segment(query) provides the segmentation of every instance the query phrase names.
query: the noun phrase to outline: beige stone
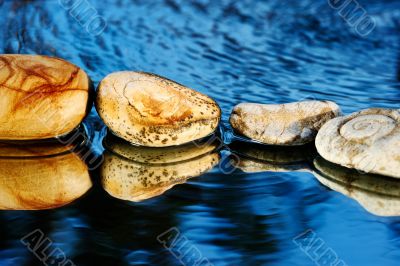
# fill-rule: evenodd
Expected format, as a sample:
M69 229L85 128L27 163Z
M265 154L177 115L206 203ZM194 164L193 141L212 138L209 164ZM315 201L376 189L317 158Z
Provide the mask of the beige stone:
M113 73L104 78L99 85L96 103L97 111L104 122L114 134L132 143L150 147L163 147L184 144L207 136L216 130L219 123L221 114L220 109L214 100L194 90L162 77L150 73L124 71Z
M315 177L323 184L333 190L341 193L355 200L368 211L374 215L383 216L400 216L400 181L395 179L380 176L372 174L362 174L352 169L345 168L329 162L321 158L317 158L314 163L316 170L314 173Z
M86 164L81 160L79 156L69 151L72 147L46 143L46 144L13 145L3 144L0 145L0 210L37 210L58 208L67 204L79 198L91 188L92 184Z
M379 174L397 178L400 178L400 110L388 109L371 108L354 113L350 115L333 119L324 125L319 132L316 139L316 146L319 154L328 161L365 172Z
M79 125L87 113L89 105L89 93L92 86L87 74L81 68L61 59L52 57L35 55L0 55L0 139L7 140L26 140L51 138L67 134Z
M324 123L340 114L340 108L335 103L327 101L304 101L284 104L268 104L242 103L234 107L230 119L230 123L236 132L249 138L262 143L273 145L301 145L313 141L317 132Z

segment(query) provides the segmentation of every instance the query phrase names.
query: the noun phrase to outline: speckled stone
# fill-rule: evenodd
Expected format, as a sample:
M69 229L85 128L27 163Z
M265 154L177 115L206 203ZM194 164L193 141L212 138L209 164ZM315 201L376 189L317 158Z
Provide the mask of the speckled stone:
M320 157L314 160L315 171L314 176L323 184L333 190L341 193L355 200L368 211L374 215L383 216L400 216L400 180L371 174L362 174L353 169L345 168L329 162Z
M295 103L279 104L268 104L242 103L234 107L230 119L230 123L236 132L249 138L265 144L274 145L301 145L313 141L319 129L324 123L340 114L340 110L339 106L332 102L326 101L304 101Z
M43 144L26 144L16 145L0 144L0 210L38 210L58 208L67 204L77 199L87 192L92 186L92 182L86 165L77 154L68 151L71 147L54 144L45 143Z
M87 113L90 100L89 94L92 88L92 84L86 73L78 67L61 59L52 57L35 55L0 55L0 139L7 140L26 140L51 138L67 134L79 125Z
M209 97L168 79L149 73L124 71L113 73L104 78L99 85L96 103L97 111L104 122L114 134L132 143L150 147L163 147L184 144L204 137L215 131L220 121L221 112L216 102Z
M400 178L400 109L385 109L373 108L360 111L346 116L333 119L324 125L319 132L316 139L316 146L319 154L328 161L365 172L384 175L396 178Z

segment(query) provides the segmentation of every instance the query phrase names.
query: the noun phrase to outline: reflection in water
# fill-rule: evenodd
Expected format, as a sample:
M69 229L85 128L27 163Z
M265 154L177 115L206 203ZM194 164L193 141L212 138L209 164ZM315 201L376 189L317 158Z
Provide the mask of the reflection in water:
M61 145L56 143L28 144L23 145L7 144L0 144L0 209L5 210L36 210L56 208L67 204L82 196L91 188L92 184L86 164L80 158L77 154L70 152L71 147Z
M275 172L298 171L309 171L309 162L316 153L314 144L293 147L271 146L256 144L235 142L230 145L229 146L232 152L239 155L240 159L237 165L238 168L245 172L250 173L269 171Z
M218 143L192 143L182 146L163 148L150 148L130 145L124 141L113 136L108 135L104 142L106 149L104 156L104 162L100 170L101 181L104 189L113 197L136 202L151 198L162 194L177 184L184 183L189 178L196 177L213 168L219 161L219 153L215 151Z
M159 164L172 163L188 160L213 151L220 145L218 139L212 136L208 139L200 141L193 142L183 145L160 148L136 146L126 141L111 134L108 134L103 143L106 149L123 157L130 160L141 163Z
M373 214L380 216L400 216L400 180L393 179L388 177L370 174L364 174L351 169L345 168L327 161L320 157L314 160L314 165L316 169L315 176L321 183L330 188L352 198L358 202L368 211Z

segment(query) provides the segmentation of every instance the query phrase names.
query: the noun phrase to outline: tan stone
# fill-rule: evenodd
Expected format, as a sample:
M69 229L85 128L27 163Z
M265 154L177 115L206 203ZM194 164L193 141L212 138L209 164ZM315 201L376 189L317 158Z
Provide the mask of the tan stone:
M86 164L81 160L79 156L68 151L73 147L68 147L57 144L48 144L13 145L1 144L0 149L0 210L36 210L57 208L65 205L75 200L83 195L91 188L92 184Z
M380 176L372 174L362 174L352 169L345 168L329 162L321 158L317 158L314 163L316 170L314 173L315 177L323 184L333 190L341 193L355 200L368 211L374 215L383 216L400 216L400 181L395 179Z
M354 113L350 115L333 119L324 125L319 132L316 139L316 146L319 154L328 161L365 172L379 174L397 178L400 178L400 110L388 109L371 108Z
M285 104L268 104L242 103L234 107L230 119L230 123L236 132L249 138L262 143L273 145L301 145L313 141L319 128L326 122L340 114L340 109L335 103L327 101L305 101Z
M104 155L104 161L100 169L101 182L104 189L112 196L120 199L138 202L160 195L174 186L178 184L184 183L190 178L198 176L213 168L219 161L219 154L216 152L212 152L212 148L199 147L197 152L195 147L191 147L191 151L182 157L187 159L182 161L177 161L177 155L181 148L175 147L176 150L161 148L149 148L143 147L139 150L132 149L127 146L117 146L118 144L111 145L118 149L118 154L123 154L127 157L139 159L139 162L127 159L119 155L113 150L107 150ZM152 163L142 163L148 154ZM165 153L159 160L153 155ZM189 159L191 154L196 154L196 157ZM171 163L159 164L163 162L173 162ZM129 150L121 151L124 147ZM201 150L203 155L198 156ZM146 152L145 149L151 149Z
M150 73L124 71L113 73L104 78L99 85L96 103L98 113L110 130L120 137L132 143L152 147L163 147L184 144L208 136L217 129L221 113L217 103L207 96L165 78Z
M22 140L51 138L67 134L79 125L87 113L91 83L86 73L78 67L61 59L52 57L35 55L0 55L0 139L7 140Z

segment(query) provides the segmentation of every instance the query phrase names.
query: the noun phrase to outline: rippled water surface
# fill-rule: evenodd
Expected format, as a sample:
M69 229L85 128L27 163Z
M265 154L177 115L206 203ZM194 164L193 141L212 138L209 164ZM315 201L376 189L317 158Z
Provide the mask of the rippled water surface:
M71 197L72 203L50 206L45 202L27 208L48 206L46 211L0 211L0 265L44 265L19 239L36 229L40 229L66 257L78 265L194 265L189 255L179 257L185 250L198 255L211 265L304 265L342 263L337 265L400 265L400 183L380 177L370 177L372 181L357 183L359 172L347 173L315 158L312 145L300 151L267 149L234 143L204 157L194 157L185 162L166 166L144 166L117 156L113 153L106 153L105 165L90 172L92 187L84 173L74 173L83 180L66 185L67 191L55 191L57 180L51 175L70 163L75 170L80 168L79 158L71 155L59 155L52 159L55 168L39 165L48 176L35 175L41 183L35 195L28 196L34 199L50 191ZM87 0L93 9L108 24L103 32L95 36L85 25L85 20L74 15L73 8L66 9L62 6L75 1L16 1L0 0L1 53L23 53L52 55L66 59L82 67L91 77L96 85L106 74L120 70L139 70L157 73L210 95L220 103L225 122L233 106L240 102L280 103L306 99L320 99L336 101L346 114L368 107L400 108L400 57L399 50L400 3L396 1L359 0L360 4L375 21L376 26L368 36L362 37L324 0L317 1L189 0L142 1L138 0ZM93 109L85 123L92 139L94 151L99 155L104 151L100 142L105 131ZM173 173L173 181L151 191L141 190L151 178L143 181L143 170ZM130 180L129 172L119 173L114 181L121 187L105 186L104 168L113 173L115 163L142 170ZM178 244L169 250L156 238L171 228L180 232ZM307 231L321 243L321 248L302 249L295 237ZM7 202L9 193L15 187L24 187L29 181L13 183L4 178L0 183L0 201ZM15 164L34 172L30 167L36 162L17 162L0 159L4 177L13 173L8 166ZM233 173L225 174L228 158L240 158L239 167ZM319 260L330 247L337 259ZM129 193L129 186L139 187L137 194ZM198 177L189 179L181 177L185 172ZM18 199L24 196L20 190L14 190ZM143 151L129 151L139 155ZM223 161L222 171L218 160Z

